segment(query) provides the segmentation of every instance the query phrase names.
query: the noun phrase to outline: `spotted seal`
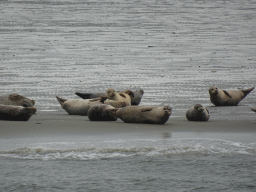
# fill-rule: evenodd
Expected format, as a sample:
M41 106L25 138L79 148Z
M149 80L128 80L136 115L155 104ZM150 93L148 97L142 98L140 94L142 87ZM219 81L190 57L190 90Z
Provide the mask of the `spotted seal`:
M37 110L33 107L27 107L12 105L6 105L0 104L0 119L2 120L19 121L28 121L31 117L31 116L35 114Z
M193 105L195 106L191 108L186 112L186 118L190 121L208 121L210 117L209 115L209 111L204 107L200 104L195 104L197 105Z
M62 108L70 115L78 115L87 116L88 111L92 105L103 103L108 104L117 108L123 107L127 104L123 102L113 101L108 100L107 97L103 97L95 99L70 99L70 100L58 97L57 95L56 97L57 99L61 105Z
M210 100L215 106L235 106L251 92L254 88L255 87L248 88L248 89L230 90L226 90L218 89L218 88L214 86L209 88Z
M107 110L115 108L111 106L106 104L97 104L93 106L89 109L88 113L88 117L90 121L116 121L117 119L117 117L113 115L114 114Z
M0 104L7 105L11 105L27 107L33 107L35 105L35 101L31 99L30 99L18 94L8 94L10 95L6 95L0 96Z
M119 118L126 123L138 123L157 124L163 124L167 122L170 116L172 111L171 107L167 106L160 107L154 106L129 106L122 108L118 109L114 108L115 109L109 109L109 111L110 111Z
M134 95L135 96L131 97L131 105L139 105L143 96L144 92L143 89L139 89L139 90L132 91ZM97 98L102 96L106 96L106 93L84 93L76 92L75 94L80 97L84 99L88 99ZM118 93L122 93L122 92L126 93L130 93L128 92L132 90L124 90L126 91L124 91L119 92L118 90Z
M125 102L127 106L131 106L131 99L134 95L132 91L128 90L126 90L125 94L124 92L120 93L116 92L114 89L110 88L108 90L107 88L105 95L106 93L107 99L108 99L121 102Z

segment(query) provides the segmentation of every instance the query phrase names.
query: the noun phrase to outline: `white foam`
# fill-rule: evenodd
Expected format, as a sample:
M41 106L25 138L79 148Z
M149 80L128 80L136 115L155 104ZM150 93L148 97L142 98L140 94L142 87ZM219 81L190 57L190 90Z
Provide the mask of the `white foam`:
M76 143L60 142L42 143L29 147L18 148L13 150L0 151L0 157L23 159L57 160L90 160L110 158L125 158L133 156L158 157L159 156L188 155L218 155L222 156L249 155L256 156L256 143L247 144L217 139L185 139L156 140L145 139L143 140L128 140L125 142L122 140L98 143L79 143L79 145Z

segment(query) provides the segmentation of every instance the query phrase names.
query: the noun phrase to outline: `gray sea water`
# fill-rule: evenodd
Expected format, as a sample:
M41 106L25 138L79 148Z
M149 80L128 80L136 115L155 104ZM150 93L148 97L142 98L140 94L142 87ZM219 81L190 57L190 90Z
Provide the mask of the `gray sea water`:
M212 120L233 120L238 118L247 121L255 121L255 114L249 108L255 106L256 91L251 93L236 107L213 107L209 100L208 88L213 85L225 89L249 88L256 85L256 57L255 53L256 39L256 1L252 0L217 1L207 0L129 0L90 1L78 0L1 0L0 6L0 94L18 93L36 100L38 115L42 113L64 113L54 95L70 99L78 98L74 92L104 92L109 86L117 90L143 88L145 93L141 105L158 105L169 104L173 109L173 116L184 116L184 112L196 103L200 103L209 108ZM245 135L251 139L238 140L214 137L192 137L186 134L174 135L166 139L156 136L151 138L114 135L105 134L91 138L80 137L72 138L50 138L36 139L30 138L0 139L0 172L0 191L153 191L256 191L256 142L253 135Z

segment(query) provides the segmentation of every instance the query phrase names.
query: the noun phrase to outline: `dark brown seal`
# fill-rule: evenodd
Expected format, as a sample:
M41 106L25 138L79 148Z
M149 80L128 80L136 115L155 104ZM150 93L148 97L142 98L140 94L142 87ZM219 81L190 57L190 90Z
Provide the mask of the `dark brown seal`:
M248 89L230 90L226 90L218 89L218 88L214 86L209 88L210 100L215 106L234 106L238 105L240 101L246 97L254 88L255 87L248 88Z
M0 104L0 119L2 120L19 121L28 121L32 115L34 115L36 112L37 111L36 108L32 107L27 107L11 105L6 105Z
M88 113L88 117L90 121L116 121L117 119L117 117L113 115L114 114L107 109L111 109L115 108L111 106L106 104L97 104L93 106L89 109Z
M33 107L35 105L35 101L18 94L9 94L11 95L6 95L0 96L0 104L7 105L13 105L27 107Z
M200 104L195 104L197 105L193 105L195 106L191 108L186 112L186 118L190 121L208 121L210 117L209 115L209 111Z

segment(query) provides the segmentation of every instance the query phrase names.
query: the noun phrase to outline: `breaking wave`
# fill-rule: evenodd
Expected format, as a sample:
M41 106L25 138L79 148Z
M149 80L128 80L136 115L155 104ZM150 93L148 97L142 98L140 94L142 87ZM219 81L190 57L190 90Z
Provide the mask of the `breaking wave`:
M246 144L239 143L221 140L201 139L174 139L176 140L160 141L136 141L136 146L128 146L116 145L110 146L106 145L94 147L80 147L68 149L54 148L49 148L41 145L40 147L25 147L7 151L0 151L0 157L20 159L47 160L95 160L100 159L123 158L136 156L155 157L164 156L168 157L180 155L218 155L222 156L243 155L249 155L256 156L256 143ZM145 147L138 146L141 145L145 144ZM122 142L117 143L122 145Z

